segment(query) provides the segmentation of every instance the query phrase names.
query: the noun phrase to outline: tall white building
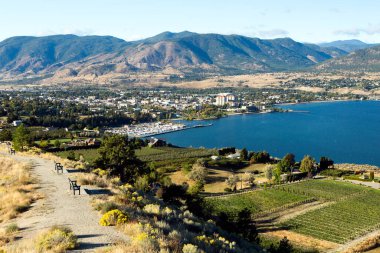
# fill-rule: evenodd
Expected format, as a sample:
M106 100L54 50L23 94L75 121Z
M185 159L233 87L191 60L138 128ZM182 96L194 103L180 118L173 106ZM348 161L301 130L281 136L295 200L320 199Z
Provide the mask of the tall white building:
M236 101L236 96L230 93L222 93L218 95L217 94L216 101L215 105L220 106L226 105L227 104L234 105Z

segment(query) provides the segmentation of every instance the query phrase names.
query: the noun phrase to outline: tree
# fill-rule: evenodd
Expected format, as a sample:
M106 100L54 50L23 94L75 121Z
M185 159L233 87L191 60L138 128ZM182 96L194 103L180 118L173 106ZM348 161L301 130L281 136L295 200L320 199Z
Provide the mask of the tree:
M374 171L370 171L369 179L372 180L374 180Z
M279 246L277 250L277 252L286 253L291 253L293 249L293 248L288 239L286 238L288 237L285 237L280 241Z
M143 175L148 172L145 164L136 157L135 152L137 145L133 142L129 141L128 136L116 135L109 136L105 136L105 137L99 149L99 155L95 161L95 165L103 169L107 169L111 175L115 175L119 176L121 181L131 183L135 182L138 177Z
M188 175L190 179L194 180L203 184L204 184L205 180L206 177L208 173L206 168L205 163L203 159L198 159L194 164L192 167L192 169Z
M248 152L246 148L243 148L240 153L240 158L245 161L248 160Z
M276 183L280 183L281 181L282 168L280 163L278 163L276 167L273 171L274 179Z
M247 208L242 209L244 210L239 211L235 224L235 228L234 231L235 231L243 236L243 237L252 242L257 240L258 234L256 227L253 221L251 215L252 217L251 211Z
M251 158L250 163L265 163L270 162L270 157L269 153L265 151L261 151L261 152L254 153L252 157Z
M2 142L7 141L11 141L12 139L12 132L8 129L4 129L0 131L0 141Z
M273 165L267 165L266 168L265 172L265 176L269 181L272 180L273 174Z
M25 124L21 124L21 125L17 127L13 135L13 141L14 149L17 151L23 151L30 146L31 142L30 137L30 133L28 129L23 125Z
M229 187L235 191L236 191L236 185L239 180L239 177L236 175L232 175L227 178L229 179L226 179L226 182Z
M310 175L314 170L314 168L315 160L310 156L308 155L304 157L301 162L300 171L305 172L306 172Z
M54 147L59 148L61 144L61 143L57 138L53 143Z
M281 161L282 170L283 172L287 172L292 171L293 168L295 164L295 155L291 153L289 153L285 155Z
M248 183L249 187L253 187L254 185L255 178L253 173L247 172L245 172L242 176L242 181L244 181L247 185Z
M321 170L325 170L334 165L334 161L327 157L322 157L320 158L319 169Z

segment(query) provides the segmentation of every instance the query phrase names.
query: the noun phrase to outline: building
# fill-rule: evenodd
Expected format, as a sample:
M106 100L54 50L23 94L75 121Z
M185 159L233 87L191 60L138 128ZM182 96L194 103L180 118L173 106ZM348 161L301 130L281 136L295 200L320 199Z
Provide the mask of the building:
M22 120L16 120L12 122L12 125L16 127L21 125L23 123Z
M230 93L222 93L216 96L216 101L215 105L219 106L223 106L227 104L233 106L235 105L236 101L236 96Z
M149 142L148 145L148 147L162 147L167 145L166 141L152 137Z

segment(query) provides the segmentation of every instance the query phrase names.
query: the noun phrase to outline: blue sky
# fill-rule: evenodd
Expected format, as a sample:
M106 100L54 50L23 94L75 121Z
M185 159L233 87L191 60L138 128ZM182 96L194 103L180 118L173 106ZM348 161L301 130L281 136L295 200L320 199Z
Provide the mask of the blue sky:
M111 35L127 40L134 40L152 36L164 31L170 31L177 32L185 30L202 33L240 34L255 37L266 38L289 37L302 42L321 42L342 39L360 39L367 42L380 42L380 1L376 0L285 0L176 0L1 0L0 11L0 40L13 36L22 35L34 35L39 36L55 34L102 35Z

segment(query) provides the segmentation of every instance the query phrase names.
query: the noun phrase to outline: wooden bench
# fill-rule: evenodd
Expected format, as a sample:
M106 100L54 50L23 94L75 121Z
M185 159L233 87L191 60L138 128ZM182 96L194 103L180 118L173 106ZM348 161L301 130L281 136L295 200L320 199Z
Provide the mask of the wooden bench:
M76 180L72 180L69 178L68 178L70 186L70 190L73 190L73 194L75 195L75 191L78 191L79 193L80 196L80 190L81 186L77 185L77 181Z
M56 171L57 173L61 172L63 175L63 165L60 165L60 164L56 166Z
M10 155L15 155L16 154L14 149L12 148L10 148L9 151Z
M57 162L54 161L55 167L56 172L61 165L62 167L61 163Z

